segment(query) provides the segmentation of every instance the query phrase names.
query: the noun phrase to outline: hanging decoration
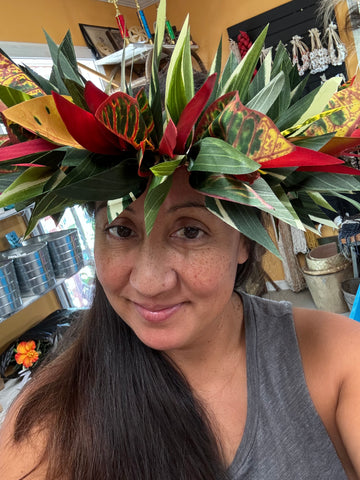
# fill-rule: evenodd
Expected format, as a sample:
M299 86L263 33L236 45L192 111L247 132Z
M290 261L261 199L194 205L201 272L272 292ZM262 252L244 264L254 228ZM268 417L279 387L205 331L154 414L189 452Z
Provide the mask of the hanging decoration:
M328 50L330 61L333 66L337 66L341 65L344 61L347 55L347 50L343 42L341 42L340 38L337 32L337 25L331 21L325 32L324 37L328 39Z
M138 0L135 0L136 7L137 11L137 13L140 23L144 30L145 31L150 43L152 43L152 35L149 28L144 12L140 7Z
M311 40L310 63L310 73L318 73L326 70L330 63L330 59L329 54L327 49L323 47L320 37L320 33L317 28L313 28L309 30L309 35Z
M115 16L120 33L123 39L124 39L125 45L129 42L129 33L126 27L125 19L123 15L120 12L117 4L117 0L107 0L114 5L115 9Z
M298 72L301 77L310 67L310 54L308 46L302 41L302 37L298 35L293 36L291 41L292 47L292 64L297 66Z
M244 58L246 54L251 47L252 43L248 34L244 31L240 31L237 37L237 42L241 57L242 58Z

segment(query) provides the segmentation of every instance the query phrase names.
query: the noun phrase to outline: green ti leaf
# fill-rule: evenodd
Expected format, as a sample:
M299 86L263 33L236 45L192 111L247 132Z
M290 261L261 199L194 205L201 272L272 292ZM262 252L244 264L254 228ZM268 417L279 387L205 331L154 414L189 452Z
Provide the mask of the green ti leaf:
M221 139L210 137L206 137L196 144L193 147L189 154L190 161L189 170L190 171L216 172L225 174L242 175L256 171L260 168L260 165Z
M175 124L177 124L181 114L185 107L194 95L193 71L191 57L190 45L189 18L187 16L178 39L171 57L166 81L165 102L165 106L168 114Z
M285 83L285 76L283 72L280 72L277 76L272 79L265 87L246 104L246 107L260 112L266 114L271 108L277 100L280 94L283 92Z
M243 59L241 61L224 86L221 92L222 95L228 92L236 90L239 92L239 97L242 102L246 102L248 98L248 89L255 69L258 62L265 39L267 33L268 27L265 27Z
M248 238L255 241L280 258L280 255L277 249L265 228L262 224L257 213L254 208L248 207L230 202L209 197L206 197L206 208L226 223L237 230Z
M157 138L161 139L163 133L162 124L162 115L161 96L159 80L159 66L162 49L166 20L166 0L160 0L157 12L156 26L152 62L152 70L149 91L149 102L152 114L154 120Z
M11 107L17 104L30 99L32 98L31 96L19 90L9 87L2 85L0 85L0 99L7 107Z
M182 158L174 160L162 162L150 168L151 172L157 177L167 176L172 175L178 166L182 163Z
M168 193L171 187L172 183L172 175L168 176L153 176L146 195L144 206L144 215L146 234L148 235L150 234L154 224L160 208Z

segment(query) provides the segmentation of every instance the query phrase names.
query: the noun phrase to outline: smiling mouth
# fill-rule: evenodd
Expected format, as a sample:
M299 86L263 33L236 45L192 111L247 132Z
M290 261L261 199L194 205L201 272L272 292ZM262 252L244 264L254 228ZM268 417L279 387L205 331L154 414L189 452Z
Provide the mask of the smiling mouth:
M181 308L183 304L181 303L166 307L146 307L141 305L134 302L133 304L136 310L141 316L143 318L148 322L153 323L159 323L167 321L167 320Z

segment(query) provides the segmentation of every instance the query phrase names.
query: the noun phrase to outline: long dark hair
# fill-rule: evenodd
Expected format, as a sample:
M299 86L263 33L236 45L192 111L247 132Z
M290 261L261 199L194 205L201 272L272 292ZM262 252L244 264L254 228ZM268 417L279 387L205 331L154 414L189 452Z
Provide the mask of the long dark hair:
M93 306L66 339L67 346L37 372L33 380L29 382L22 393L21 406L15 424L14 442L20 442L28 436L30 424L43 429L46 436L46 446L42 457L48 466L47 479L86 480L104 479L140 480L225 480L227 476L218 444L205 412L184 377L165 355L144 345L114 311L107 300L101 285L97 282Z

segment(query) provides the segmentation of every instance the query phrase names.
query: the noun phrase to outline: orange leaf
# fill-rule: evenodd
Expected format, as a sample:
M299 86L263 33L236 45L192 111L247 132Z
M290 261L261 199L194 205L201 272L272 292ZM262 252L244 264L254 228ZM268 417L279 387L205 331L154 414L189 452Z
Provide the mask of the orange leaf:
M59 145L64 145L71 146L75 148L84 149L79 143L75 141L68 131L56 107L54 99L50 94L46 96L38 97L18 104L5 110L3 113L7 120L20 125L31 132L35 134Z

